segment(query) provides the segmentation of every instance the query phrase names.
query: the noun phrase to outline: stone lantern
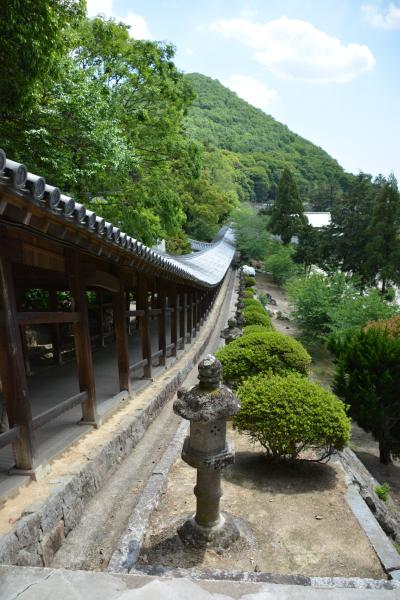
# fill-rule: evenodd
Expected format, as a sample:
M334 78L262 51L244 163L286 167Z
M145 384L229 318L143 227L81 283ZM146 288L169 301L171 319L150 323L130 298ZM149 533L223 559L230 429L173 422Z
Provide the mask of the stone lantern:
M189 390L178 390L178 398L174 404L174 413L190 421L190 434L185 440L182 452L182 459L191 466L197 469L197 481L194 491L197 499L195 515L188 519L177 531L184 543L199 547L212 546L218 548L225 548L238 539L240 533L234 517L220 512L221 484L221 470L234 462L234 452L232 444L226 441L226 422L240 410L240 404L237 398L229 388L221 384L221 363L212 355L208 355L199 363L199 384Z
M228 327L221 331L221 337L225 339L225 344L228 344L236 339L242 336L242 330L237 326L237 322L236 318L232 317L228 319Z
M245 304L242 298L238 298L238 301L236 303L237 310L243 310L245 308Z

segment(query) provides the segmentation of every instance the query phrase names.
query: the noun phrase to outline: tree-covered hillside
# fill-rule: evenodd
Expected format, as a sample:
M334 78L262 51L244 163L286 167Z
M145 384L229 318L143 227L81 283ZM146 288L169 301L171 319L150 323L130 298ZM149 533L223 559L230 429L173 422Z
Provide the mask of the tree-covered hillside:
M303 200L312 201L318 209L327 207L338 192L346 187L348 177L338 163L323 150L300 136L290 131L288 127L241 99L218 81L197 73L185 75L196 94L196 98L189 110L186 122L188 132L190 136L206 145L213 146L235 153L245 172L253 182L254 200L263 201L274 197L274 191L283 169L288 166L294 174Z

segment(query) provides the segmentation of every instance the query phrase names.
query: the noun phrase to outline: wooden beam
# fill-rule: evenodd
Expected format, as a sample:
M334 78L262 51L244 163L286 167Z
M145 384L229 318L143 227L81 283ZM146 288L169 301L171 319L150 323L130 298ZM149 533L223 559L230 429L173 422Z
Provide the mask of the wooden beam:
M117 354L119 377L119 383L120 391L126 390L131 391L129 369L128 331L127 323L125 291L122 279L119 282L119 291L114 293L113 294L113 307L114 325L116 340Z
M143 315L140 320L140 328L142 348L143 360L147 360L147 363L144 367L144 378L152 378L152 356L151 341L149 317L149 305L148 282L146 277L142 275L139 279L137 291L137 304L138 310L143 310Z
M119 293L120 289L119 283L119 279L113 275L107 272L96 269L94 273L87 274L85 277L85 282L87 287L99 287L106 290L110 291L114 293Z
M97 422L97 414L91 343L89 325L86 292L81 271L81 262L79 253L73 250L66 249L66 260L69 283L72 295L74 308L79 315L79 320L74 323L74 339L76 356L78 371L80 392L87 391L87 398L82 404L82 413L84 422L94 423Z
M83 403L87 398L87 392L81 392L61 402L55 406L34 417L33 420L33 429L36 429L46 424L72 408L77 405Z
M53 312L41 311L39 312L29 311L17 313L17 320L20 325L46 324L77 323L80 318L79 312L63 312L59 311Z
M11 263L5 258L0 257L0 376L10 428L19 427L20 435L13 443L14 454L17 468L25 470L33 469L33 442L31 405L28 393L27 381L19 325L17 321L17 310L13 277Z

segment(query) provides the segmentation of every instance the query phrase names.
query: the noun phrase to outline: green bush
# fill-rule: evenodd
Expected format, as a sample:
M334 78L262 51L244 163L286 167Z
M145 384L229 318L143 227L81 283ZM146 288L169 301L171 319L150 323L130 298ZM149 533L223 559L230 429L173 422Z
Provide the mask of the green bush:
M266 272L271 274L273 281L280 285L284 283L298 272L298 268L292 258L294 251L292 246L281 245L276 252L268 256L267 257L264 262L264 268Z
M269 297L268 297L267 293L261 291L261 292L258 293L258 299L261 303L263 306L267 305L269 301Z
M377 495L382 501L387 502L391 488L391 487L386 481L384 484L375 486L375 491Z
M238 388L237 393L241 401L241 410L234 418L233 422L240 432L249 435L252 440L257 441L266 449L267 455L274 459L295 460L303 450L312 449L317 453L317 460L327 459L335 450L341 450L348 440L350 433L350 420L346 415L345 405L331 392L317 384L298 374L292 373L286 376L277 375L269 376L261 374L248 379Z
M328 276L315 273L311 274L307 277L302 277L290 280L286 285L286 291L293 308L292 315L305 338L311 341L320 341L325 339L329 336L339 338L352 329L364 327L370 320L387 319L398 313L398 308L387 303L376 288L368 288L361 292L355 281L342 273L338 272Z
M248 307L244 309L242 314L245 320L245 325L263 325L267 326L271 323L270 318L264 309L261 310L255 307Z
M244 277L244 282L245 288L250 288L256 285L256 279L253 277L248 275Z
M251 288L246 288L243 293L243 298L254 298L255 292L254 288L250 287Z
M266 312L265 311L264 307L258 299L254 298L243 298L243 302L246 308L247 307L256 307L254 308L261 310L262 312Z
M300 343L292 338L276 331L266 331L261 333L250 333L239 338L217 351L216 356L222 363L224 379L235 385L240 384L243 379L260 373L283 374L290 372L298 372L305 375L311 362L311 357Z
M243 335L248 335L254 333L265 333L265 332L273 329L272 324L272 322L269 326L261 325L249 325L244 327L243 330Z

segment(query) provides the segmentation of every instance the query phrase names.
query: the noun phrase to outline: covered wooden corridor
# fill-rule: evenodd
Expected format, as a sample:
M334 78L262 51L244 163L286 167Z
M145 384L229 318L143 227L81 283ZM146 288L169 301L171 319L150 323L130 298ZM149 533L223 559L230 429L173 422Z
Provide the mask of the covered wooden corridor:
M214 243L199 251L178 258L163 255L146 247L45 182L42 178L28 173L25 166L6 159L4 152L0 150L0 368L1 394L4 407L0 440L0 459L4 471L14 463L17 474L28 474L65 439L73 439L79 418L83 427L97 426L110 406L111 398L127 396L153 377L154 369L162 368L192 341L206 318L234 256L233 238L230 230L225 229Z

